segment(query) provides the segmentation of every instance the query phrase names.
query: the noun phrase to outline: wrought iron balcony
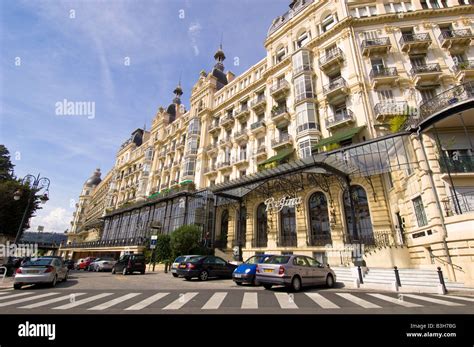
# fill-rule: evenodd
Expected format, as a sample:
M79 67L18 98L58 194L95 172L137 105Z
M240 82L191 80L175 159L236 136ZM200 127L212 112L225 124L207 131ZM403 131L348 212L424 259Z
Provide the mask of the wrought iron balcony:
M446 91L441 93L420 105L419 110L419 117L415 118L411 118L409 123L407 123L407 128L413 128L417 127L421 124L428 118L435 114L452 107L459 103L474 99L474 82L472 81L456 86Z
M234 118L232 114L226 114L225 116L220 119L220 125L224 127L228 127L234 124Z
M310 233L308 236L308 246L321 246L332 245L332 239L330 233L326 234L314 233Z
M250 114L250 110L247 105L243 105L239 108L241 109L236 110L234 117L240 121L244 121L248 118Z
M266 103L266 99L264 95L258 97L253 101L251 103L251 108L255 110L256 111L265 109Z
M148 244L148 239L144 237L133 237L131 238L125 238L106 240L101 240L85 242L81 242L79 243L73 242L69 244L62 244L60 248L96 248L103 247L126 246L140 246Z
M474 60L470 60L466 61L456 62L453 68L453 71L458 75L462 74L463 76L461 77L470 77L474 76Z
M228 145L231 141L231 137L230 136L226 136L226 137L220 140L219 141L219 146L224 146Z
M176 148L179 149L184 147L185 146L185 142L183 139L181 142L180 140L177 144Z
M248 158L246 152L242 152L234 159L232 164L235 164L240 165L248 163Z
M383 38L379 38L365 39L362 43L361 47L363 55L368 56L376 53L379 54L383 54L388 53L391 47L391 43L389 37L381 37Z
M260 120L262 121L253 122L255 123L251 124L251 131L254 132L258 132L265 129L266 125L264 120Z
M472 192L459 193L455 195L450 196L442 200L444 207L445 212L447 217L454 215L457 215L474 212L474 191L470 191Z
M334 67L336 66L340 66L344 60L344 56L343 52L340 48L336 48L331 50L323 56L319 58L319 65L322 70L326 71L330 70Z
M290 84L285 80L281 80L276 83L270 88L270 93L275 99L279 99L285 97L288 93L290 89Z
M209 126L209 130L208 128L209 133L213 133L217 131L221 131L220 130L219 122L217 121L212 122Z
M224 161L217 164L217 169L223 169L230 168L231 166L231 165L230 161Z
M332 117L327 118L325 123L327 128L334 128L340 126L346 125L347 123L351 123L355 121L355 119L352 111L348 109L341 109L337 111L336 111Z
M402 115L409 115L410 109L407 102L397 102L393 101L391 102L385 102L377 103L374 108L375 117L378 121L383 120L388 117Z
M277 243L278 247L296 247L297 245L297 235L295 234L279 234L278 237Z
M427 33L421 33L417 34L403 34L399 42L401 47L402 51L406 52L415 51L413 50L421 51L425 51L431 45L432 41L431 36Z
M289 117L290 118L288 109L286 105L281 105L283 106L277 106L273 108L271 112L272 120L277 123L279 123L284 120L289 121Z
M441 73L441 68L439 64L437 63L433 63L435 64L431 64L417 65L413 66L411 70L411 75L413 76L423 74L437 74Z
M323 86L323 93L329 98L333 98L337 96L343 96L347 95L348 91L348 88L347 83L345 79L341 77L340 77L336 79L327 84L327 85Z
M391 67L389 68L376 68L371 70L370 73L370 77L372 81L373 87L375 88L382 84L392 84L396 81L397 81L399 77L397 69L395 67Z
M242 129L234 134L234 138L236 141L240 141L247 140L248 138L247 131L249 130L245 129Z
M217 169L215 165L211 165L209 166L204 168L204 174L208 174L215 173Z
M265 145L261 145L261 146L257 148L256 153L255 153L257 158L266 157L267 155L266 149Z
M461 155L450 157L444 155L439 161L441 172L446 173L448 172L453 173L474 173L474 155Z
M274 149L292 145L293 141L292 137L290 135L285 133L281 135L275 139L274 138L271 143L272 145L273 150Z
M468 29L452 30L443 30L439 36L439 40L443 48L450 49L453 45L458 46L468 46L472 40L473 36L471 29L467 28Z

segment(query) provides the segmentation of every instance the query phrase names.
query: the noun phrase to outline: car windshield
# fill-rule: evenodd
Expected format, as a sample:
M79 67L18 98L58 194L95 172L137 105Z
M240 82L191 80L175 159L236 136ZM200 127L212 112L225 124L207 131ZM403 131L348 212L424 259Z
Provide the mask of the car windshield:
M259 264L265 262L266 260L270 258L270 256L264 256L258 255L250 258L244 263L249 264Z
M34 259L26 262L23 266L47 266L51 264L53 260L52 258L45 258L41 259Z
M264 261L264 263L271 264L285 264L289 262L290 256L273 256Z
M189 262L195 263L198 262L204 258L206 257L204 256L196 256L198 257L194 257L190 259L189 258Z

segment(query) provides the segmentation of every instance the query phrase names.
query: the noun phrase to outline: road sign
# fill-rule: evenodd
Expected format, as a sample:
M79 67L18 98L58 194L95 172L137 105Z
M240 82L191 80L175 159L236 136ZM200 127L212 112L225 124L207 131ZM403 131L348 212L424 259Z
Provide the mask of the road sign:
M154 249L156 248L157 240L157 235L153 235L151 236L150 249Z

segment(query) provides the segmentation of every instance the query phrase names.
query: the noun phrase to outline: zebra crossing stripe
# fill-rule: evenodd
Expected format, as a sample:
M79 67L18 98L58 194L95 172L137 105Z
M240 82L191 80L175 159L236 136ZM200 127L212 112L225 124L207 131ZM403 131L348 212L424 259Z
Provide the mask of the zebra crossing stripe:
M213 294L213 295L206 303L202 308L204 310L213 310L218 309L224 300L227 295L227 292L220 292Z
M117 298L101 304L88 309L89 310L104 310L132 298L141 294L142 293L131 293L124 295Z
M72 297L76 298L74 297L80 296L85 294L87 293L73 293L66 295L48 300L20 307L18 308L23 309L31 309L44 306L61 301L67 300L71 300Z
M305 293L309 298L313 300L313 301L324 309L339 309L340 307L329 300L320 294L316 293Z
M258 293L244 293L244 295L241 306L241 309L258 309Z
M76 307L92 301L100 299L114 294L112 293L103 293L87 298L81 300L75 301L71 303L56 307L52 309L59 310L64 310Z
M421 307L424 305L421 305L409 302L402 300L389 296L381 294L370 293L366 293L381 300L382 300L399 305L406 307Z
M21 296L30 295L34 293L32 292L23 292L25 293L21 293L9 295L0 297L0 300L8 299L12 298L21 297Z
M437 296L448 298L450 298L458 300L462 300L467 301L474 302L474 297L472 298L456 296L448 296L440 294L437 294Z
M181 293L179 298L174 301L170 304L163 308L163 310L178 310L198 294L197 292L190 292L188 293L182 294Z
M382 308L378 305L374 304L370 302L348 293L335 293L338 295L349 301L350 301L364 308Z
M402 294L406 297L410 297L419 300L426 301L442 305L449 306L464 306L464 304L443 300L433 298L429 297L422 296L414 294Z
M168 295L170 294L168 293L158 293L154 295L137 303L125 309L126 310L140 310L163 298Z
M279 304L282 309L298 309L298 306L294 303L293 296L286 293L275 293L275 297L277 298Z
M50 293L52 292L43 294L39 295L31 296L25 298L17 299L12 301L4 302L0 303L0 307L3 307L20 303L30 301L32 301L36 299L40 299L46 297L59 294L60 293Z

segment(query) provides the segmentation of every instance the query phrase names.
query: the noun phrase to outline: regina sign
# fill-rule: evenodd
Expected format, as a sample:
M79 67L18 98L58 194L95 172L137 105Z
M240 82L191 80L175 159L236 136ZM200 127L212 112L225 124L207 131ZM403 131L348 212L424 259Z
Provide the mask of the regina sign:
M266 200L265 199L266 211L269 212L279 212L285 207L295 207L299 206L302 202L302 198L300 197L296 197L292 198L288 196L287 196L277 200L272 197Z

